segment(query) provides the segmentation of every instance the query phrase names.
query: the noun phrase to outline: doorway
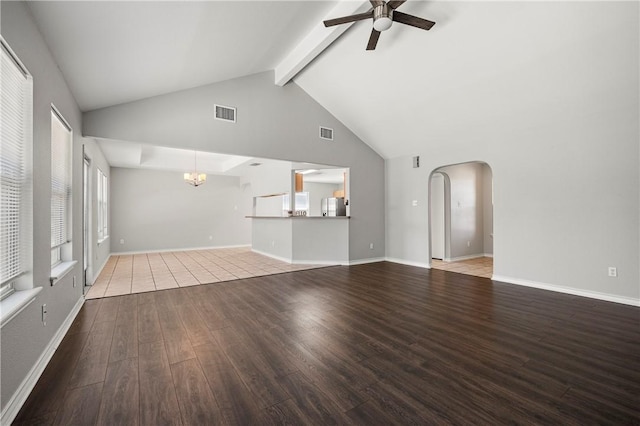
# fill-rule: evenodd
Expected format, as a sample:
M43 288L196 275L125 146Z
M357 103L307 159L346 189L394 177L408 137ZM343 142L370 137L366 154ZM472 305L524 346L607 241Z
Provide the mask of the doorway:
M493 174L490 166L483 162L471 162L439 167L432 171L429 181L429 231L430 263L432 268L445 270L490 278L493 272Z

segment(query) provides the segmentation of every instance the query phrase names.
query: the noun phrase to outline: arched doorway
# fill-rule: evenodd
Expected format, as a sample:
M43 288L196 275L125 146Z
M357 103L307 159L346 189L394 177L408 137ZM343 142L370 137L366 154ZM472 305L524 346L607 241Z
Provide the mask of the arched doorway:
M493 174L489 164L482 162L470 162L439 167L432 171L429 181L429 219L431 264L432 268L491 278L493 271Z

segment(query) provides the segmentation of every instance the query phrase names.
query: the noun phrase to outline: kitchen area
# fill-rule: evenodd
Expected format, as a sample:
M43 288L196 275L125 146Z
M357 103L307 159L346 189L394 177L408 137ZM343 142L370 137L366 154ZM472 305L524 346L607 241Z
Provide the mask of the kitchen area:
M256 252L291 263L318 264L348 264L349 244L349 170L344 168L314 165L298 165L290 171L289 191L277 192L253 196L252 231L252 249Z

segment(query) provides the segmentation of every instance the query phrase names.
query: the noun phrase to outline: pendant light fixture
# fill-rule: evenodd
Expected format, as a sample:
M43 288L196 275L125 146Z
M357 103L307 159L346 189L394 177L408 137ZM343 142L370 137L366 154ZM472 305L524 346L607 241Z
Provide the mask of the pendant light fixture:
M206 173L197 173L197 151L194 151L194 167L193 172L189 173L184 173L184 178L185 182L196 187L201 185L206 182Z

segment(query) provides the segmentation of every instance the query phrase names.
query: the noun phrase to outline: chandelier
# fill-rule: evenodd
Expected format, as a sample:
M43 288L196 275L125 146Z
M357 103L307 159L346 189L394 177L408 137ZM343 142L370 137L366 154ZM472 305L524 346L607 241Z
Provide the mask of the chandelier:
M206 173L197 173L197 151L194 151L194 167L193 172L184 173L184 181L187 183L196 187L201 185L206 182Z

